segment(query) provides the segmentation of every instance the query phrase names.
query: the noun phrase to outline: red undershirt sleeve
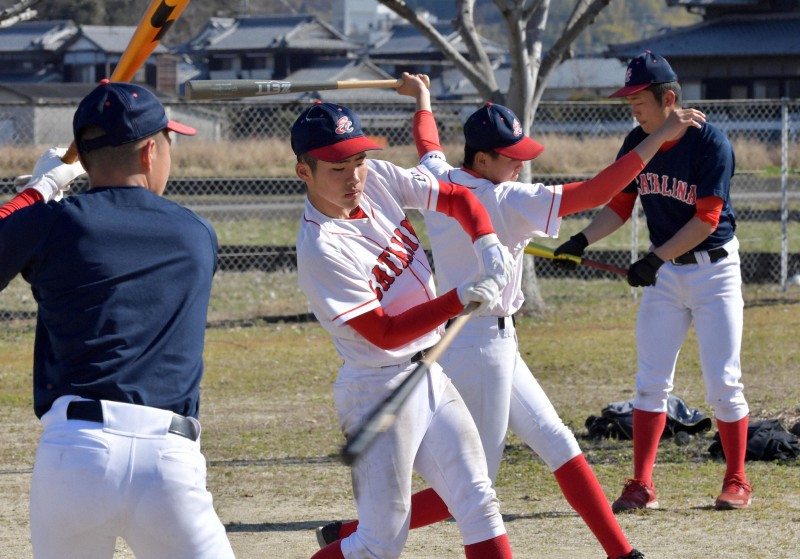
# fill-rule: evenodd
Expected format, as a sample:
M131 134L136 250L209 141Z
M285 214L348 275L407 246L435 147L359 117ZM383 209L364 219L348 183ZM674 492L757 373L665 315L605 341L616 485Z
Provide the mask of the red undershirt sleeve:
M371 343L382 349L395 349L408 343L433 330L451 318L461 313L464 308L458 297L456 289L453 289L445 294L427 302L411 308L395 316L386 315L381 306L350 320L346 323Z
M588 181L566 184L562 185L562 198L559 210L559 217L576 213L603 205L634 180L639 173L644 169L645 164L636 151L631 151Z
M696 207L695 216L702 221L712 225L716 229L718 225L723 205L723 201L720 197L714 196L710 196L696 200Z
M441 147L438 131L433 113L427 110L420 110L415 113L413 121L413 135L418 154L420 158L430 151L443 151Z
M628 220L632 214L635 203L638 196L637 193L620 192L611 199L607 205L607 207L616 213L622 220L624 222Z
M0 208L0 219L4 218L16 211L22 208L32 205L37 202L44 200L43 196L36 190L31 188L27 188L9 201Z
M439 192L436 211L443 213L457 220L465 231L471 238L473 242L483 235L494 233L490 217L481 203L467 188L447 182L439 181Z

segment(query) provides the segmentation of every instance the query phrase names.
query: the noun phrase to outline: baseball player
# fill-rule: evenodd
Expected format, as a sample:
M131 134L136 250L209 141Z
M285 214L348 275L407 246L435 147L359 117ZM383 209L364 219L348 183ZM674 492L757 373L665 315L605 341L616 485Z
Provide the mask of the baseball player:
M168 119L158 98L142 86L104 81L82 100L72 120L80 164L64 165L59 158L65 150L47 150L22 192L6 206L0 224L0 290L19 273L30 283L38 308L33 368L34 410L43 426L31 480L30 523L34 559L100 559L113 557L117 536L125 540L138 558L226 559L235 557L206 487L205 460L200 450L198 413L204 336L212 278L217 264L217 237L212 227L196 214L161 197L170 172L170 133L195 134L194 129ZM48 201L63 191L86 168L91 186L87 192L58 201Z
M550 467L569 502L576 509L612 558L635 558L644 556L632 548L615 519L599 483L582 454L574 435L564 424L519 354L512 315L522 306L521 263L526 245L533 236L557 235L562 215L578 212L603 203L636 176L658 147L685 127L696 125L692 118L703 119L700 111L688 110L676 114L659 132L636 148L635 153L605 170L591 181L549 187L515 182L524 162L538 156L544 148L524 134L518 118L504 106L488 104L472 114L463 128L466 140L464 167L455 169L445 161L431 109L429 92L419 77L403 74L404 83L397 91L417 98L417 111L414 118L414 134L421 161L437 178L465 186L479 198L495 225L499 239L515 260L515 275L502 292L498 301L467 323L441 359L441 365L463 397L477 425L486 455L491 479L495 479L502 456L508 426L539 454ZM424 211L440 289L447 290L474 274L474 265L461 257L470 240L446 217ZM435 491L426 490L416 495L412 505L412 525L419 526L450 517ZM352 528L352 522L340 527L335 523L319 530L319 538L336 537L336 527L342 536Z
M445 321L461 313L465 305L474 301L484 307L494 301L510 275L510 261L495 236L488 216L468 190L438 181L424 167L406 171L388 162L366 159L366 151L381 148L363 134L357 115L342 105L320 102L302 112L291 129L292 148L298 159L296 173L307 185L307 198L297 242L298 281L321 325L332 335L334 344L343 361L334 386L334 398L343 434L352 434L372 411L414 368L422 353L439 340ZM348 558L392 559L400 556L409 529L412 471L416 471L441 495L457 521L468 558L506 558L512 556L476 427L460 396L435 362L398 413L395 423L361 456L352 469L353 491L361 524L355 532L321 549L313 559ZM435 297L431 268L404 208L435 209L455 218L465 230L480 262L475 276L439 297Z
M612 505L614 512L658 507L652 474L661 435L665 424L668 394L672 391L676 360L692 321L697 334L707 403L713 406L727 465L721 493L714 503L717 509L743 509L751 504L751 487L744 471L749 410L741 384L740 353L743 319L740 264L735 228L735 217L730 198L730 183L735 167L734 152L724 133L707 122L697 129L688 128L680 138L664 146L637 177L601 211L587 227L553 252L582 255L586 247L615 231L629 218L638 195L645 214L651 242L650 252L629 267L628 284L643 287L636 331L638 362L633 422L633 477L627 481L620 497ZM618 157L622 157L681 107L681 90L677 76L663 56L647 51L634 58L628 66L624 86L611 97L625 97L639 126L626 136Z

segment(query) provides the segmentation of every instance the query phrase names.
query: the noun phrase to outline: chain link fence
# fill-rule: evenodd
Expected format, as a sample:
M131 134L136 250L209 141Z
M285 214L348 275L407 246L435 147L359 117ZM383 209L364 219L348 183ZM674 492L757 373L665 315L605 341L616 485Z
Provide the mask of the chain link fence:
M304 186L293 174L294 160L287 137L292 122L309 101L279 101L266 97L255 102L178 102L166 104L170 117L198 128L196 138L176 138L173 153L173 172L165 195L195 210L213 224L220 238L220 268L216 278L209 316L210 325L244 324L250 321L307 320L307 304L296 284L294 243L304 202ZM800 102L785 100L749 101L686 102L706 113L708 120L726 132L735 147L737 170L732 189L745 283L771 284L786 288L800 279L799 215L800 169ZM634 126L628 106L618 102L543 102L539 107L531 135L546 147L545 152L531 164L532 182L561 184L589 178L613 161L626 133ZM51 104L0 104L0 167L0 201L13 196L13 175L27 173L44 147L69 144L74 103ZM417 164L410 127L414 109L412 99L396 97L393 101L338 100L334 91L324 99L348 104L360 116L364 130L387 149L376 155L407 167ZM625 267L648 247L648 235L641 210L619 232L590 247L589 258ZM473 103L441 102L433 104L442 143L450 161L459 166L463 152L462 124L477 106ZM0 295L0 318L8 323L30 324L36 308L28 285L18 277ZM612 277L606 272L582 266L567 272L555 267L547 259L536 258L535 267L538 279L563 278L595 279ZM552 248L585 226L595 213L591 211L564 218L559 239L541 240ZM410 217L425 244L424 224L418 214ZM77 193L88 187L81 179L72 188Z

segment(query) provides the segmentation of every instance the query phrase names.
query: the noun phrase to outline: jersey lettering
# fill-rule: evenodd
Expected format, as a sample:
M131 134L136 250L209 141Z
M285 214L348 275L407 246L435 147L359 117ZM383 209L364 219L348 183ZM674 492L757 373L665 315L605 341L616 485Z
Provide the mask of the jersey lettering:
M696 185L689 185L684 181L665 175L660 175L653 173L643 173L636 179L638 192L640 196L653 195L658 195L675 199L692 206L696 204L697 189Z
M402 274L403 270L409 267L414 260L414 256L420 245L412 225L407 218L401 221L401 227L396 228L390 240L390 246L385 247L377 259L377 263L372 269L373 280L369 280L370 288L376 296L378 301L382 300L384 292L389 290L396 279Z

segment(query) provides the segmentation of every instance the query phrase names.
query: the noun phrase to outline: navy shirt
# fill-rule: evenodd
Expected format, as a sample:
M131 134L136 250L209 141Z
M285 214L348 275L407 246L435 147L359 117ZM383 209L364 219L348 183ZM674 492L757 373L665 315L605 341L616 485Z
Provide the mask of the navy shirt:
M68 394L145 405L196 417L199 409L199 385L203 371L202 355L211 283L217 264L217 237L210 224L191 211L139 187L96 188L58 202L32 204L0 220L0 289L4 289L19 272L29 284L38 306L33 372L35 414L41 417L58 397Z
M722 198L723 204L718 227L701 243L692 250L707 250L721 246L733 238L735 231L735 216L730 197L730 183L735 170L735 159L733 150L726 136L712 124L704 123L701 129L690 127L682 138L674 145L665 151L659 151L644 168L637 178L623 191L638 194L641 200L652 244L657 248L666 242L696 214L696 200L712 196ZM647 136L639 125L628 134L618 155L619 158L631 151Z

